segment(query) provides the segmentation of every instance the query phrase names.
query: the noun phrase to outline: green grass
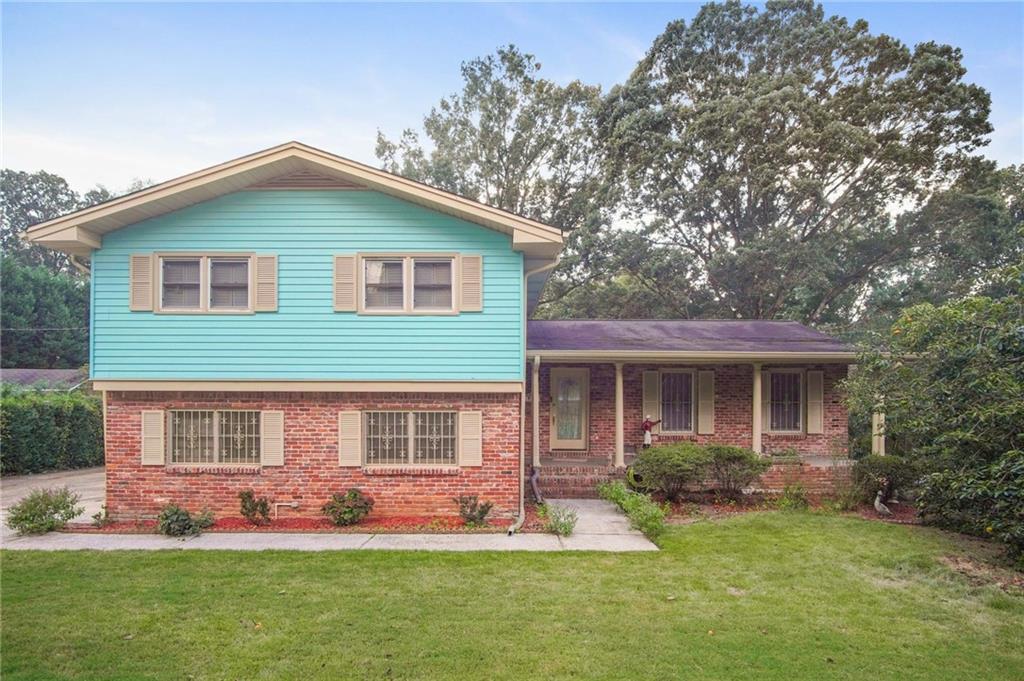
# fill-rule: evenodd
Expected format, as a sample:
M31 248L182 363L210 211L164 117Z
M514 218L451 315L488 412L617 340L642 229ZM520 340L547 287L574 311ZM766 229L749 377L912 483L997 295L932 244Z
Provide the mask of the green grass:
M979 546L936 531L809 513L763 513L672 528L661 538L664 550L656 554L435 554L400 552L268 553L195 552L4 552L2 556L2 676L5 681L20 679L164 679L475 678L812 679L1024 679L1024 596L1005 594L993 586L974 586L938 561L940 556L980 551Z

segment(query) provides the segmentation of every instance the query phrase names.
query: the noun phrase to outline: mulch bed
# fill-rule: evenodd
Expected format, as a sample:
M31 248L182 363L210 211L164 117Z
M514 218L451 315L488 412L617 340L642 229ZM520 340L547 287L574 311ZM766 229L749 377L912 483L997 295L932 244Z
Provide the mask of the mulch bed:
M873 505L865 505L854 511L857 515L866 519L898 524L917 525L922 523L917 515L916 509L912 504L902 503L887 503L886 505L892 513L892 516L882 516L874 509Z
M319 533L432 534L502 533L506 531L510 521L500 520L485 527L466 527L461 518L416 516L383 516L368 518L353 526L337 527L325 518L278 518L265 525L253 525L244 518L238 517L217 519L205 532L233 532ZM64 529L69 532L105 534L151 534L157 532L157 522L153 520L136 521L115 521L101 527L83 523L69 523Z

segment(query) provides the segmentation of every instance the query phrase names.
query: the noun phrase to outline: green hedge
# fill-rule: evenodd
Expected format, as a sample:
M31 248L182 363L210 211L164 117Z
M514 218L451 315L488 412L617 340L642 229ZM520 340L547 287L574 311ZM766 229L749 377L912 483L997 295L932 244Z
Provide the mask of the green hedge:
M0 400L0 475L14 475L103 465L102 407L100 399L83 393L68 393L25 391L5 391Z

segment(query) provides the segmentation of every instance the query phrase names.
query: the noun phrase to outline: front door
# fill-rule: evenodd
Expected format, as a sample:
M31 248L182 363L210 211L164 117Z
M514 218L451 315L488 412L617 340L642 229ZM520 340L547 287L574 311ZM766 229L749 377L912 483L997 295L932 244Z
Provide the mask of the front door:
M551 402L551 414L550 445L551 449L587 449L589 405L589 368L552 368L550 378Z

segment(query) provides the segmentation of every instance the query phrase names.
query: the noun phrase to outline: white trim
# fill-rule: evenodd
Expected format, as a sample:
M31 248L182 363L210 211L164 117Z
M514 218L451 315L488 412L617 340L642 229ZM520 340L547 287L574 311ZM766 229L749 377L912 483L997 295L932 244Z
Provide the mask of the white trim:
M520 393L524 389L522 380L498 381L390 381L280 380L240 379L236 380L142 379L93 379L93 390L125 392L141 391L148 392L330 392L435 393L470 394L501 393Z
M566 361L587 362L609 362L620 361L630 363L678 362L697 363L719 363L733 361L746 363L752 361L805 363L853 363L857 358L857 352L796 352L774 351L759 352L681 351L632 351L626 350L614 351L564 350L527 350L527 358L540 357L547 362Z

